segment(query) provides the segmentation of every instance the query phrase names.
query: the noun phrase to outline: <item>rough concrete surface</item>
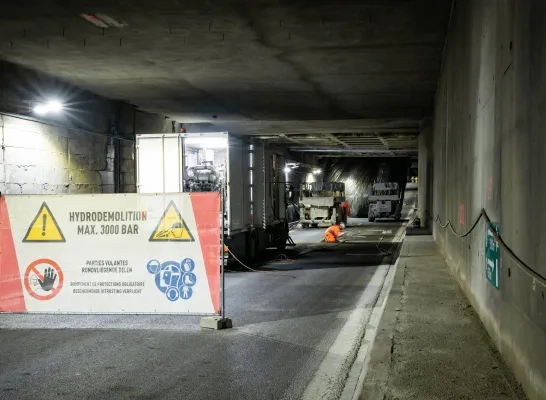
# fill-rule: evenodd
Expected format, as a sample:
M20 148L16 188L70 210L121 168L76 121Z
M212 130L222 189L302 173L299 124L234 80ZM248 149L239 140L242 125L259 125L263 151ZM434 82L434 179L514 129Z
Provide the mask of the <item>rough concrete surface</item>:
M235 133L288 135L299 129L311 134L367 133L366 141L383 150L388 150L396 140L384 147L377 135L384 131L391 135L409 133L417 135L422 117L431 116L451 0L373 1L331 0L305 1L215 1L187 0L179 1L159 0L152 2L144 0L91 3L80 0L63 3L51 0L29 0L24 4L6 3L0 19L0 58L9 62L35 69L109 98L126 100L144 110L167 116L185 124L196 123L214 124L213 130L228 130ZM80 17L80 13L103 14L126 23L125 27L100 28ZM331 147L348 148L325 136L316 143ZM294 141L286 144L302 147L296 136ZM28 92L34 95L36 88L28 87ZM309 137L303 143L304 148L313 138Z
M545 399L546 392L546 231L542 228L546 222L545 195L546 156L545 114L546 84L544 77L544 60L546 56L546 2L539 0L469 1L456 0L454 4L436 102L432 129L426 129L420 150L423 156L419 167L431 166L429 177L433 182L430 215L434 220L439 215L443 223L450 221L459 235L468 230L483 208L492 221L498 223L503 240L520 259L538 274L533 274L513 261L508 252L501 248L498 289L488 281L486 273L485 246L486 228L483 220L470 235L462 239L435 223L434 236L453 273L502 355L531 399Z
M52 125L4 115L0 115L0 141L2 145L0 163L0 192L4 194L63 194L114 193L114 167L115 157L113 141L108 137L64 128ZM123 141L121 145L120 158L121 192L136 192L134 148L134 142Z
M460 290L431 236L405 237L398 264L398 268L377 337L373 347L369 369L361 396L362 400L381 399L526 399L525 395L500 357L479 319Z

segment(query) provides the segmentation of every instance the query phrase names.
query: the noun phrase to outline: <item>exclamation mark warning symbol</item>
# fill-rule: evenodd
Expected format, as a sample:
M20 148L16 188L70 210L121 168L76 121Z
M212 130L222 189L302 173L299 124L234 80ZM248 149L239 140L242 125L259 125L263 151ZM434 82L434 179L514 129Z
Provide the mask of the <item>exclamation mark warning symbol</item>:
M32 221L22 242L66 242L65 238L55 218L46 203L43 202L38 212Z

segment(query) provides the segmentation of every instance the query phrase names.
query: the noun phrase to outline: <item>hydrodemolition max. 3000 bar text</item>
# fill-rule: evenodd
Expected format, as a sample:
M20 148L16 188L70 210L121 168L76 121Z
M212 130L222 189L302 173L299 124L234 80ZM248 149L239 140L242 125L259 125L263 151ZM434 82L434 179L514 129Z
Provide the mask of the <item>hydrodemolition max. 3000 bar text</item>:
M140 210L138 211L115 211L93 212L69 212L69 218L70 222L122 222L143 221L147 221L147 211Z

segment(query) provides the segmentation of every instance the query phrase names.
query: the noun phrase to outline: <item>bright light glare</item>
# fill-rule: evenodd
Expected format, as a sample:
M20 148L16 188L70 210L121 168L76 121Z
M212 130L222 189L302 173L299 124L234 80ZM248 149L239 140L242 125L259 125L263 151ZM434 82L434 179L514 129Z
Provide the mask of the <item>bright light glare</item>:
M289 173L291 170L291 168L287 167L285 167L284 170L285 173Z
M35 105L34 112L37 114L42 115L47 113L48 111L47 107L44 105L37 105L36 107Z
M319 169L315 169L313 170L313 174L317 175L322 173L322 171L319 167Z
M44 104L39 104L34 107L34 111L36 114L43 115L51 112L52 113L58 113L62 111L63 107L62 103L56 100L51 100Z
M197 146L201 148L207 148L211 149L216 148L227 148L228 146L227 137L189 137L184 139L186 145L192 145Z
M49 111L56 113L61 111L63 107L61 103L60 102L55 100L50 100L46 105Z

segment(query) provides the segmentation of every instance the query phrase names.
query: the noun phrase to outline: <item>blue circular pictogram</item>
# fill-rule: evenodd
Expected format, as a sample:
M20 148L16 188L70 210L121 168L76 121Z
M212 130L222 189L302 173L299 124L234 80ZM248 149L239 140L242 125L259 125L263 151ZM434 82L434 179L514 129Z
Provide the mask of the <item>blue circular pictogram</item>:
M181 263L180 265L184 273L185 272L191 272L194 270L195 266L195 265L194 261L190 258L185 258Z
M195 274L190 272L186 272L188 273L184 273L182 280L182 285L191 287L195 285L197 279Z
M178 263L173 261L168 261L161 264L160 272L155 275L155 279L156 285L160 291L165 293L168 288L173 287L175 288L181 286L182 273Z
M175 301L179 299L179 292L177 288L173 287L169 287L166 291L165 294L168 300L173 301Z
M193 292L192 288L188 286L181 286L179 289L179 297L185 300L186 300L192 297Z
M191 298L193 294L192 287L196 284L197 280L196 274L192 272L195 267L194 261L190 258L184 258L181 263L174 261L166 261L162 263L155 259L150 260L147 264L147 268L148 272L154 275L154 280L157 287L166 296L169 301L173 302L180 299L187 300Z
M160 266L161 266L159 261L157 260L150 260L147 265L148 272L154 274L160 271Z

